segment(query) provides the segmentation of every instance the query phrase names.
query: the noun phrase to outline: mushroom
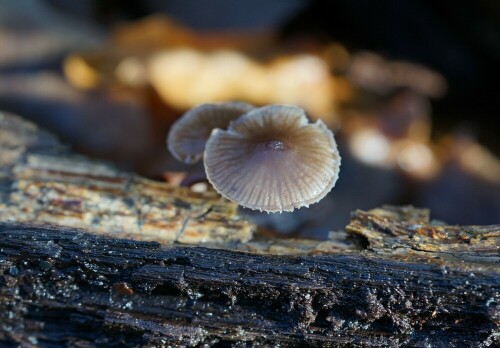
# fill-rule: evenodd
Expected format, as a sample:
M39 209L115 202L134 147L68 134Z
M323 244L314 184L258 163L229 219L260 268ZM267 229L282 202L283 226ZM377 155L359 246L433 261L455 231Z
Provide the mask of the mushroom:
M214 129L205 146L204 163L207 177L217 192L226 198L250 209L271 212L293 211L295 208L306 207L321 200L333 187L337 180L340 167L340 157L333 134L320 119L314 123L309 123L304 111L297 107L281 105L272 105L251 110L230 124L227 130Z
M225 129L231 121L236 119L248 111L255 107L246 103L236 102L228 102L230 103L212 104L203 104L191 109L182 116L171 128L167 138L167 142L168 148L175 158L188 164L193 164L200 160L203 156L206 141L214 128L221 128Z

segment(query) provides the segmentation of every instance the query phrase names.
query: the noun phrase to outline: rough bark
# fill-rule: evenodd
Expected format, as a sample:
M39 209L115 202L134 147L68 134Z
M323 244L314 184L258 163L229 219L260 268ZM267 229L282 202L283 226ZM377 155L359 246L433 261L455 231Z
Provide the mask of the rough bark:
M0 249L0 346L158 346L179 345L240 346L245 345L318 346L394 346L473 347L498 345L500 314L500 226L451 226L429 221L429 211L410 207L387 207L353 213L351 223L327 241L283 240L261 237L250 240L252 225L238 217L235 207L210 193L196 194L119 172L111 167L71 154L49 135L18 119L0 115L1 174ZM171 209L158 208L148 230L137 220L144 202L154 206L158 201L171 204ZM178 236L184 229L176 221L195 223L193 236L206 236L198 239L163 238L164 234ZM130 189L137 181L148 184ZM193 241L197 246L184 245L181 241Z
M260 344L345 346L488 346L494 343L500 317L499 299L500 281L496 256L480 262L484 265L449 266L445 259L434 260L434 252L428 252L427 262L412 263L412 254L398 255L407 261L400 261L370 251L298 256L261 255L228 250L179 246L162 246L158 243L109 238L70 229L30 227L17 224L1 223L0 228L0 307L3 314L0 337L2 344L35 343L42 346L87 345L117 346L123 343L131 346L179 344L189 345L208 344Z

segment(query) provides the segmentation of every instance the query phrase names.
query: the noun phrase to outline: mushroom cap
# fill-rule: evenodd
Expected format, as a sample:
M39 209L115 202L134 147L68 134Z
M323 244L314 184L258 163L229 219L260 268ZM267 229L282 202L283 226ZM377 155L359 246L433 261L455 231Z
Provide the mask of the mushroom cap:
M206 144L204 158L205 170L209 181L221 195L247 208L269 212L289 211L318 202L331 190L337 181L341 160L333 134L320 119L311 125L302 109L292 106L272 105L254 109L230 124L227 130L215 129Z
M169 150L175 158L188 164L193 164L200 160L203 156L206 142L214 128L219 128L226 129L229 123L255 107L251 105L239 102L227 102L229 103L211 104L202 104L189 110L178 120L174 123L169 132L167 139L167 145Z

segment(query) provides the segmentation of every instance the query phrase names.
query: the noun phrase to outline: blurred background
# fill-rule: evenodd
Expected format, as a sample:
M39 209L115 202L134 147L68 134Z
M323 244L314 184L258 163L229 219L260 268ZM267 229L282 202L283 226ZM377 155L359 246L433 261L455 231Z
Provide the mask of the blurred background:
M491 224L500 222L500 143L498 121L500 109L500 2L491 0L463 1L397 0L238 0L130 1L0 0L0 110L14 112L52 131L77 151L93 157L111 161L124 169L176 185L191 185L194 190L210 189L203 182L203 166L187 167L174 160L165 149L165 137L171 124L189 108L200 103L238 100L260 105L275 103L295 104L304 108L312 120L322 119L335 131L342 157L340 179L331 193L319 203L293 213L269 214L241 211L266 230L323 238L331 231L344 227L352 210L372 208L382 204L411 204L431 209L433 218L452 224Z

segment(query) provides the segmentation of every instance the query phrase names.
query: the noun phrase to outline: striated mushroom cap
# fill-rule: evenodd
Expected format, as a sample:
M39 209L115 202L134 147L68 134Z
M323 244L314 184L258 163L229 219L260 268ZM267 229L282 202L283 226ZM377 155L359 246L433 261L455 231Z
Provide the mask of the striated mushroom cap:
M273 105L252 110L230 124L227 130L215 129L206 144L204 157L204 161L207 178L221 195L245 207L268 212L289 211L318 202L331 190L337 180L341 161L333 134L320 120L311 125L302 109L291 106Z
M200 160L203 156L206 142L214 128L219 128L226 129L229 123L255 107L251 105L239 102L227 102L229 103L211 104L203 104L193 108L186 112L171 128L167 138L167 142L168 148L175 158L188 164L193 164Z

